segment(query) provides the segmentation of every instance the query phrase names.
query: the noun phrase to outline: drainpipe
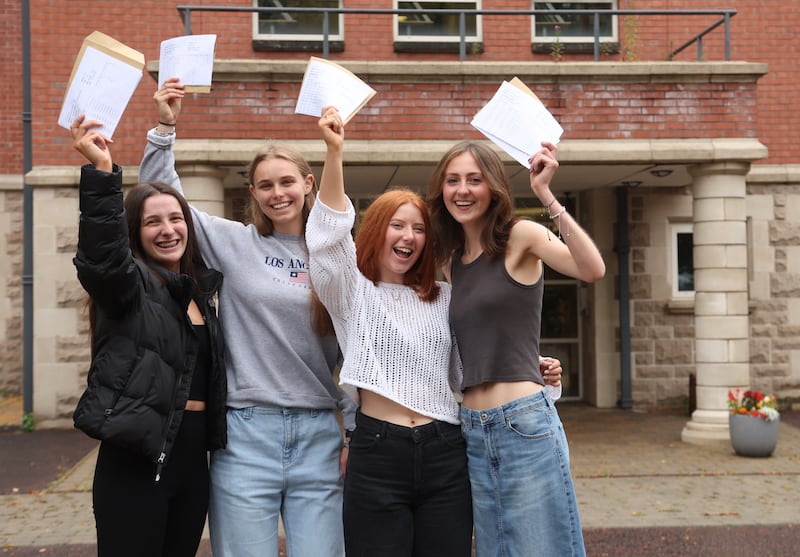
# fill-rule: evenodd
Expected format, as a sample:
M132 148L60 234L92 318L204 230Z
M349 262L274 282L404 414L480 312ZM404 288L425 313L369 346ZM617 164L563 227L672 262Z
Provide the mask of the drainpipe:
M23 264L22 275L23 309L23 411L26 415L33 413L33 251L32 244L33 216L33 200L32 187L25 182L25 177L32 168L32 136L30 34L30 7L29 0L23 0L21 5L22 13L22 56L23 78L23 111L22 115L23 131Z
M630 361L631 357L630 323L629 306L630 295L629 280L629 254L630 250L629 235L628 204L628 186L620 186L616 188L617 212L617 243L616 250L618 258L619 312L620 358L621 386L621 396L617 406L623 409L631 409L633 405Z

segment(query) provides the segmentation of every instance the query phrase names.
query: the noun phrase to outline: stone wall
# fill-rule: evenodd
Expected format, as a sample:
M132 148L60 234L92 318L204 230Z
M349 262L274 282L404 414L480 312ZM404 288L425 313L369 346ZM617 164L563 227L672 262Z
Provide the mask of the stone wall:
M765 180L748 184L748 214L751 224L751 239L758 248L754 250L751 263L750 322L751 334L750 345L752 386L776 394L782 407L800 407L800 194L797 183L774 183L765 175Z
M631 244L631 311L632 385L635 404L641 407L686 407L689 395L689 375L694 372L694 319L692 302L671 300L671 254L669 225L673 222L691 222L692 201L690 189L636 189L631 194L630 234ZM748 247L750 355L751 386L777 395L782 407L800 407L800 195L796 184L776 183L761 177L765 171L757 170L747 189Z
M20 177L9 177L0 181L0 396L8 394L22 394L22 292L23 216L22 210L23 197Z
M689 390L689 376L694 370L694 317L690 306L672 303L671 292L670 225L674 222L691 222L692 198L690 188L635 188L631 190L630 213L631 273L630 279L631 315L631 344L632 396L637 407L688 408Z

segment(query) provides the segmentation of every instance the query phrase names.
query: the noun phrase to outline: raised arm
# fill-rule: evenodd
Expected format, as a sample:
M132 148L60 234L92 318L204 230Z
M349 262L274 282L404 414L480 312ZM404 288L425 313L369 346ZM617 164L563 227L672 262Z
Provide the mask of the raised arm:
M73 147L80 153L98 170L106 172L112 172L113 166L112 158L109 146L113 141L101 134L98 130L103 124L95 120L86 120L85 115L80 115L72 124L70 129L73 139Z
M559 165L557 158L557 148L553 143L543 142L543 148L531 156L530 178L532 191L547 209L549 217L556 222L563 242L553 241L550 235L533 226L525 226L519 230L526 234L525 242L531 252L558 272L588 282L595 282L605 275L605 264L599 251L590 237L558 201L550 188L550 183Z
M79 197L80 213L77 251L73 260L80 283L95 303L110 315L123 314L136 297L139 275L132 259L128 238L128 229L123 208L122 181L122 172L119 166L113 164L109 146L111 140L101 135L98 129L103 124L94 120L86 120L83 115L74 121L71 127L73 147L90 162L81 168Z
M142 161L139 170L139 182L163 182L170 185L179 192L183 193L179 177L175 169L175 161L172 149L175 139L175 129L181 110L184 87L177 78L169 78L153 96L158 109L158 123L157 127L149 131Z
M344 211L347 207L347 201L344 184L342 155L344 138L344 125L341 117L337 109L331 106L326 106L323 111L318 123L327 148L325 161L321 177L318 199L333 210Z

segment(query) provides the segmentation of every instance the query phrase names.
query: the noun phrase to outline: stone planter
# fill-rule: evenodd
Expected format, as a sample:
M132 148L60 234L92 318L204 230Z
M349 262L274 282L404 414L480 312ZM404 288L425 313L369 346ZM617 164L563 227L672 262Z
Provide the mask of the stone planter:
M753 457L769 457L773 452L777 443L780 425L780 416L771 422L762 418L738 414L729 414L729 421L730 436L732 445L736 453L742 456Z

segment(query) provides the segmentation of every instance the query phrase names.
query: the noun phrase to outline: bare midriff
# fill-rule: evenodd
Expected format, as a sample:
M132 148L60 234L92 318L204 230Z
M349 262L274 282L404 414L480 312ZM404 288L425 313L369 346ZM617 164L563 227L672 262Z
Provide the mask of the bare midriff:
M434 419L422 415L400 404L378 394L361 388L360 394L361 402L360 409L362 413L370 417L391 423L397 425L408 427L414 427L430 423Z
M532 381L517 381L513 382L490 382L471 387L466 390L463 397L463 406L473 410L484 410L498 407L518 399L535 394L544 389L543 386Z
M206 409L206 405L205 401L193 400L188 400L185 407L185 411L203 411Z

